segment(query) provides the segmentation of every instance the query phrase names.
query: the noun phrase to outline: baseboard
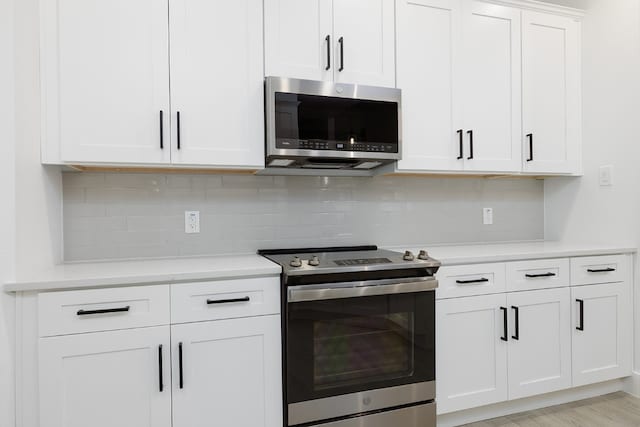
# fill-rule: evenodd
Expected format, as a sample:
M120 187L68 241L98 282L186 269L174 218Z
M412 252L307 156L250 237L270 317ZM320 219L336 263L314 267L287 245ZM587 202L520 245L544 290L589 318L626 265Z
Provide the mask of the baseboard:
M603 395L620 391L624 391L640 397L640 372L635 373L632 377L585 386L512 401L504 402L438 416L438 427L452 427L522 412L571 402Z

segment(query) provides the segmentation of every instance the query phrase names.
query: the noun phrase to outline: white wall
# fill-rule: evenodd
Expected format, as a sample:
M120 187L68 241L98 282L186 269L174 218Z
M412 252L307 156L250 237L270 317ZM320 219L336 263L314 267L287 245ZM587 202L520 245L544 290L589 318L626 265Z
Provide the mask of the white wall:
M12 279L14 274L14 255L15 250L14 227L14 201L14 93L13 89L14 69L13 22L13 0L0 0L0 57L2 61L0 68L0 134L0 199L3 203L0 209L0 283ZM0 426L14 426L15 408L14 410L14 365L13 361L14 335L14 296L0 292Z

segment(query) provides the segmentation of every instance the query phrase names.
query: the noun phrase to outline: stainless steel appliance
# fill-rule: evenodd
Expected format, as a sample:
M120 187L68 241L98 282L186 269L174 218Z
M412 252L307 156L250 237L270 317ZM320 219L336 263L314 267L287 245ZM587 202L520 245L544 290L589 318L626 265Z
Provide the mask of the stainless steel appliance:
M266 169L332 170L368 172L382 165L396 161L401 158L401 91L397 89L273 77L267 77L265 83L266 153Z
M423 250L417 255L377 249L376 245L359 247L258 251L263 255L282 266L284 383L285 395L285 426L358 427L427 427L436 425L435 404L435 292L437 281L434 276L440 265Z

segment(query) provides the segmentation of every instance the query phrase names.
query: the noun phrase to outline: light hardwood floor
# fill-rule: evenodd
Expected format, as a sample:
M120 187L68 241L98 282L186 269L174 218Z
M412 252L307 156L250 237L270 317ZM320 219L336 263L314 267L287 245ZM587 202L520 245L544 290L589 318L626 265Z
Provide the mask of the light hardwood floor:
M640 427L640 400L623 392L619 392L603 396L533 411L526 412L466 425L465 427L611 427Z

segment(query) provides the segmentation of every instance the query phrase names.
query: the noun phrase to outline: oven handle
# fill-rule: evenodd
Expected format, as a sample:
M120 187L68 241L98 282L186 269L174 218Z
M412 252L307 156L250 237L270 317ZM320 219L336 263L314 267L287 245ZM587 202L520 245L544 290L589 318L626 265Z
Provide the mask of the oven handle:
M368 296L422 292L435 290L438 286L438 281L431 277L425 277L423 278L395 279L374 280L355 282L348 282L319 285L311 285L292 287L288 288L288 302L293 303L298 302L348 298Z

